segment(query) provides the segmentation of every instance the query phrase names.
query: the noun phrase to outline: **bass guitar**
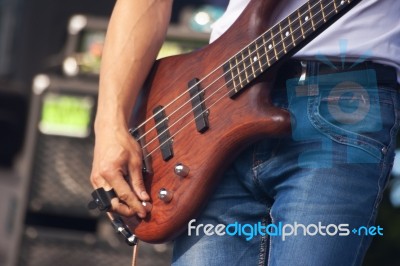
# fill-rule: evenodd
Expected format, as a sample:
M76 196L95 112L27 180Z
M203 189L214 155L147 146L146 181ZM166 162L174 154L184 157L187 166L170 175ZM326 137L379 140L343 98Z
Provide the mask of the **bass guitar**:
M277 67L352 7L361 0L310 0L277 24L272 24L270 17L278 7L280 1L266 0L252 0L229 30L214 42L199 50L186 54L161 59L156 61L134 108L130 122L132 134L139 142L143 151L143 175L146 188L150 195L153 207L146 219L123 218L127 225L140 240L151 243L165 242L174 238L185 230L187 223L197 215L213 191L222 173L240 151L252 143L262 138L290 133L290 117L288 112L272 105L270 96Z

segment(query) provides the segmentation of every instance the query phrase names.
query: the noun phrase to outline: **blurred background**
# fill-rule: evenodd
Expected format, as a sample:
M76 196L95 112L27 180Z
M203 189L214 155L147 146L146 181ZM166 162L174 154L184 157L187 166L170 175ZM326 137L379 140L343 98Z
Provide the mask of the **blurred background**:
M99 64L107 24L115 0L71 0L65 1L43 0L0 0L0 266L27 265L31 266L66 265L130 265L131 250L113 230L108 220L97 212L87 210L86 206L92 190L88 180L92 158L93 142L92 124L96 105ZM220 16L226 7L227 0L175 0L172 19L166 40L160 53L160 57L191 51L207 44L209 35L210 24ZM375 238L365 261L365 266L384 265L400 265L400 162L396 162L391 181L383 199L377 223L384 228L384 236ZM171 243L156 245L143 244L139 248L138 265L169 265L171 257Z

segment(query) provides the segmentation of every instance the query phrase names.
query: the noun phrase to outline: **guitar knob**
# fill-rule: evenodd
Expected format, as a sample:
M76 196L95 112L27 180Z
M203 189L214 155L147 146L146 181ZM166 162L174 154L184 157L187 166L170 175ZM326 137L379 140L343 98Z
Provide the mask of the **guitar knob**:
M175 174L181 177L185 177L188 176L190 169L186 165L179 163L175 166L174 172L175 170Z
M173 192L166 190L168 189L163 188L161 189L160 190L158 196L160 200L161 200L166 203L170 202L171 201L173 196Z

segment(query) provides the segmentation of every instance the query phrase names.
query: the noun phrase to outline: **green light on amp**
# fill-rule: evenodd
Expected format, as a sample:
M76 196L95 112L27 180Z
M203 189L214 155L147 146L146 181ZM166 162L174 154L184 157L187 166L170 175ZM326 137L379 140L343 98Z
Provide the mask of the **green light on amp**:
M43 99L42 111L39 126L40 131L45 134L78 137L87 137L90 133L91 117L94 104L94 99L90 97L63 95L48 93Z

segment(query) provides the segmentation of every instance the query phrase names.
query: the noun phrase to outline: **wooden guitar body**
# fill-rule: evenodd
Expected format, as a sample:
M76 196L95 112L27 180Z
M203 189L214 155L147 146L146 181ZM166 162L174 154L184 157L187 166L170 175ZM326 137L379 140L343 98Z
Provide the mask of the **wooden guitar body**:
M273 106L270 98L276 67L292 52L299 49L304 40L314 34L317 28L323 26L340 12L361 0L340 0L309 1L280 24L272 26L269 18L278 7L280 1L268 0L252 0L230 29L217 40L204 48L189 54L170 57L156 61L134 109L131 121L132 132L142 145L146 170L144 176L146 188L150 194L153 207L147 218L142 220L135 218L124 218L124 221L139 239L151 243L165 242L174 238L185 230L189 221L199 213L217 184L222 173L238 154L242 150L250 144L262 138L290 133L290 117L287 111Z
M153 207L148 217L140 221L134 218L124 220L141 241L153 243L163 242L174 238L186 228L188 221L196 216L214 189L223 171L239 152L249 144L262 137L288 132L290 125L288 113L272 106L269 97L271 82L258 80L249 88L233 98L229 97L222 67L223 63L260 34L267 29L266 19L278 1L252 1L233 27L211 45L192 53L161 59L156 62L139 102L141 112L136 112L132 118L132 126L136 127L142 121L153 116L155 107L162 106L168 119L169 133L172 138L173 157L165 161L158 146L160 145L156 130L152 129L156 123L153 118L144 127L144 132L149 132L145 137L146 148L144 154L154 151L149 157L151 162L151 173L144 174L146 187L151 196ZM206 89L203 95L209 127L203 134L197 131L195 117L188 90L188 82L195 78L202 79L212 72L214 73L200 83L200 89ZM186 177L178 176L174 170L177 164L182 164L190 170ZM172 199L167 203L159 199L160 189L165 189L172 194Z

